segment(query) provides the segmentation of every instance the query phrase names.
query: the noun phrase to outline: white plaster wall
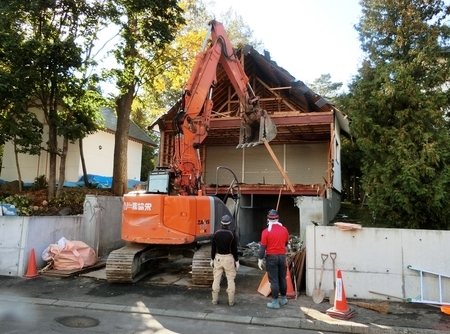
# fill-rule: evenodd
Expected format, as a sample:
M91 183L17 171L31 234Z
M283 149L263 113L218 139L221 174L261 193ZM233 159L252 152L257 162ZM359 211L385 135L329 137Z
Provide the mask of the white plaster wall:
M445 257L450 251L450 231L368 228L364 227L360 230L344 231L334 226L307 226L306 231L306 247L307 251L306 266L306 292L310 297L318 284L322 262L321 253L328 254L328 258L325 262L322 287L328 297L329 290L333 288L333 279L332 262L329 256L330 252L336 252L336 269L341 269L345 292L347 298L372 299L387 299L370 291L391 295L402 298L410 298L414 300L422 295L422 299L433 301L440 301L438 276L424 273L423 290L421 290L419 273L406 267L411 265L424 271L429 271L450 277L450 264ZM442 301L450 303L450 278L442 278Z
M98 132L83 139L83 148L87 172L89 174L104 176L112 176L113 172L114 141L114 135L103 131L98 131ZM81 162L78 167L78 175L83 175Z
M128 179L131 180L139 181L140 179L141 168L142 152L142 144L138 143L134 141L128 141L128 163L127 167Z
M115 139L114 134L103 131L99 131L83 139L83 147L87 171L88 174L100 175L102 176L111 177L113 173L113 162ZM36 177L43 175L49 176L49 154L43 150L40 155L35 155L19 154L18 157L21 173L22 181L26 183L33 183ZM66 169L65 182L77 182L83 174L78 141L73 144L69 143L66 161ZM128 143L128 179L135 180L140 180L142 152L142 144L129 140ZM13 146L9 141L4 145L3 164L0 173L0 178L6 181L18 180L18 176ZM48 141L48 128L44 126L43 142ZM42 111L35 111L39 118L43 123L43 119ZM59 176L59 168L60 158L57 156L57 179ZM62 138L59 138L58 143L60 149L62 146Z

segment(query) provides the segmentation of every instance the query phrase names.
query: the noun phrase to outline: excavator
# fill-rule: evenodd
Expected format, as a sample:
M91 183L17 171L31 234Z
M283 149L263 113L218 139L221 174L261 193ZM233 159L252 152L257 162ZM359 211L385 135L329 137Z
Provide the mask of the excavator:
M192 281L194 285L208 285L212 283L212 270L209 265L210 255L210 241L215 231L221 227L221 217L226 214L233 218L231 229L236 227L236 219L227 206L220 198L214 195L206 195L206 189L202 175L203 169L200 157L200 148L210 129L210 119L213 108L213 90L217 86L216 73L219 64L223 67L240 100L240 114L241 124L238 148L254 146L274 139L276 135L276 127L265 110L260 107L259 100L250 86L249 81L221 23L214 20L209 22L209 31L198 54L190 77L184 88L176 115L173 120L174 136L174 154L170 166L160 167L150 172L145 190L132 191L124 195L122 213L122 227L121 238L127 242L125 246L111 252L106 262L106 277L109 282L120 283L133 283L145 276L171 256L180 255L192 258Z

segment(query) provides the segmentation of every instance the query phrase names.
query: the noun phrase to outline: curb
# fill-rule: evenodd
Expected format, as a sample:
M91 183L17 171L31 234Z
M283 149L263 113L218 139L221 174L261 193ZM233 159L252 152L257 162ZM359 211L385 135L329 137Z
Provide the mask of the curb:
M245 316L222 315L213 313L194 312L173 310L168 309L148 308L144 305L138 306L118 305L99 303L81 302L53 299L22 297L0 294L0 301L9 302L16 302L39 305L92 309L93 310L148 314L162 316L202 320L226 322L242 324L250 324L259 326L270 327L299 329L343 333L370 334L383 334L387 333L402 334L441 334L444 332L438 330L394 327L372 324L370 326L354 322L334 319L324 314L317 312L314 316L316 320L281 317L275 318L268 318Z

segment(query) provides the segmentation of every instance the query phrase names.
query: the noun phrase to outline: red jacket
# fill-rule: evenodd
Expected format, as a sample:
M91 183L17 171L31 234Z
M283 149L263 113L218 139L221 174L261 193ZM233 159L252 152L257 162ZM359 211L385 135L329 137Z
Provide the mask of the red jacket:
M276 224L272 224L271 232L269 232L268 228L264 229L262 233L261 240L261 245L266 247L265 255L275 255L286 254L286 246L289 240L289 234L287 229L283 226L275 223Z

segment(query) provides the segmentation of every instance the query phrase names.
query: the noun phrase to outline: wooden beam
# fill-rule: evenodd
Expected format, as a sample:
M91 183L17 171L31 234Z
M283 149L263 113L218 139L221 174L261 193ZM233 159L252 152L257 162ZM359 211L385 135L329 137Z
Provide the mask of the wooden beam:
M275 163L280 172L285 180L288 186L292 193L296 192L290 180L284 170L270 146L268 142L264 138L263 142L268 151Z
M303 114L285 115L280 117L277 115L270 115L273 122L276 126L307 125L313 126L319 124L333 124L333 114L326 112L320 113L313 113ZM240 129L241 119L237 117L229 117L217 118L219 117L210 119L210 128L213 129ZM167 120L165 123L165 130L173 130L172 121Z

